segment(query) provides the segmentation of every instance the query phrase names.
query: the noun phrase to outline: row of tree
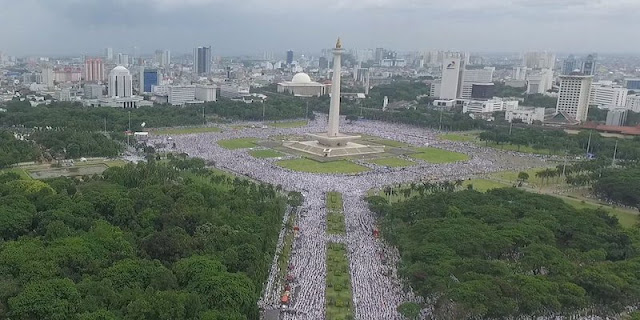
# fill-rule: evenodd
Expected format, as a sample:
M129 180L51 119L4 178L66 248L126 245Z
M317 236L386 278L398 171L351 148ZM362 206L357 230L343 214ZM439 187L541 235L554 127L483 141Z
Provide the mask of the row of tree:
M0 168L4 168L13 164L21 162L32 161L39 157L40 151L38 147L33 142L16 139L13 134L7 131L0 131Z
M383 197L368 197L372 210L380 216L382 235L400 250L401 258L399 273L409 280L415 292L430 301L435 319L499 319L544 316L569 316L581 314L612 315L620 312L627 306L640 303L640 259L639 255L640 233L638 229L623 229L615 218L600 210L577 209L554 197L529 193L513 188L504 188L482 193L471 190L454 192L438 191L391 204ZM415 314L415 306L405 306L411 313Z
M214 174L204 168L204 161L181 162L176 158L171 165L161 165L154 162L109 169L102 176L84 177L80 180L60 178L47 181L23 180L12 172L0 176L0 288L0 318L15 319L238 319L258 319L257 303L263 283L267 278L287 200L272 186Z

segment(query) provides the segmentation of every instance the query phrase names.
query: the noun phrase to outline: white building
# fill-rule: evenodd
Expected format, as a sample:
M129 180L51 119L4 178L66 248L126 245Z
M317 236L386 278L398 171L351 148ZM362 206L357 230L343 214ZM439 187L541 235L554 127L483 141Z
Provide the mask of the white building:
M624 108L612 108L608 111L606 119L606 125L611 126L623 126L625 123L627 118L628 110Z
M109 79L108 96L111 97L127 98L132 96L132 78L131 74L128 69L122 66L117 66L111 71L109 75Z
M54 73L53 69L49 67L46 67L41 70L42 75L42 83L46 85L47 87L52 88L54 85Z
M293 76L292 81L288 81L282 82L277 84L277 92L282 93L287 93L292 94L296 96L303 96L307 97L314 96L320 96L324 95L328 93L327 89L325 85L311 80L308 74L304 73L298 73Z
M481 101L471 100L466 102L463 106L463 113L490 113L507 110L509 108L514 109L518 108L519 101L515 100L505 100L496 97L490 100L485 101Z
M71 101L71 93L69 88L64 88L55 92L55 99L59 101Z
M188 85L184 86L168 86L168 91L167 100L169 104L176 106L181 106L186 104L195 100L195 96L196 86L194 85Z
M523 65L528 68L535 69L549 69L553 70L555 66L556 57L554 53L540 52L528 52L523 55Z
M542 69L542 71L527 75L527 94L544 94L553 87L553 71L550 69Z
M558 100L556 108L556 113L563 113L578 121L583 122L587 120L589 101L593 76L577 75L562 75L560 78L560 86L558 96Z
M196 85L195 92L195 99L198 100L206 102L217 101L216 92L216 86Z
M461 90L462 75L464 68L461 58L451 58L443 60L442 71L442 77L440 91L438 97L441 99L456 99L460 96Z
M87 99L98 99L103 97L103 86L98 84L85 84L84 87L84 98Z
M493 75L496 67L486 67L482 69L468 69L463 71L463 80L461 91L461 98L466 99L470 99L472 96L473 84L484 83L492 83L493 79Z
M640 112L640 95L629 95L627 96L626 105L626 109L634 112Z
M246 97L250 96L250 88L248 87L236 85L220 85L220 96L228 99L232 99Z
M610 82L597 82L592 85L590 99L590 105L596 105L602 108L623 107L627 104L628 89L619 86L615 86Z
M513 67L512 78L512 80L522 80L522 81L526 80L528 71L531 70L528 68L523 66Z
M507 107L505 114L505 121L511 122L516 119L518 119L527 124L531 124L535 121L543 122L545 118L545 108L541 107L516 106L515 108Z

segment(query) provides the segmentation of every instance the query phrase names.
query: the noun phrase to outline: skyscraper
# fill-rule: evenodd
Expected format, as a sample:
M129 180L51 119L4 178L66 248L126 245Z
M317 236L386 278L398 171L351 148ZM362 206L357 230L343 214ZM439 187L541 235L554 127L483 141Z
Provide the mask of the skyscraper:
M597 55L595 53L593 54L589 54L584 61L583 61L581 70L584 75L595 75Z
M461 90L462 75L464 68L461 58L450 58L445 60L444 59L442 70L442 77L439 97L442 99L456 99L460 96Z
M132 96L132 77L128 69L122 66L117 66L110 72L109 77L109 82L108 93L109 97L113 97L124 98Z
M157 64L161 67L165 67L171 64L171 58L170 51L168 50L160 50L160 49L155 51L155 55L154 59Z
M102 59L98 58L94 58L92 59L85 59L84 70L85 77L85 81L90 82L96 82L104 80L104 64Z
M160 75L157 69L149 69L141 68L140 73L140 84L139 93L150 93L152 90L152 86L157 86L159 83Z
M109 47L105 49L105 57L107 60L108 61L112 61L113 59L113 48Z
M207 47L200 47L194 48L194 63L193 70L195 74L201 75L210 73L211 69L211 46Z
M564 75L560 76L560 85L556 110L557 113L563 112L570 116L571 118L581 122L587 121L587 116L591 90L593 80L593 76L589 75L583 75L573 74L571 75Z
M319 60L319 69L328 69L329 67L329 63L328 59L324 57L320 57Z
M570 55L564 60L562 68L562 73L563 75L567 75L579 68L578 62L574 56Z
M286 61L287 65L291 66L290 65L294 62L293 61L294 54L292 50L288 50L290 51L287 51Z
M537 69L549 69L553 70L555 66L555 54L551 53L543 52L526 52L523 57L523 65L528 68Z

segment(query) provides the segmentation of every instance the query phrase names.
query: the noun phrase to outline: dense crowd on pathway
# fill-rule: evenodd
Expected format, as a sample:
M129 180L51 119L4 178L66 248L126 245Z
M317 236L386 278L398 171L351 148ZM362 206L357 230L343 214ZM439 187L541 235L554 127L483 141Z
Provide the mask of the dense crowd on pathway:
M431 146L467 154L471 158L466 161L444 164L431 164L421 161L408 168L390 168L368 164L372 170L352 175L320 174L297 172L277 166L274 159L258 159L249 155L246 149L231 150L220 147L216 141L229 139L251 137L261 139L283 135L302 135L313 132L322 132L326 126L326 117L319 116L305 128L262 128L260 124L253 128L235 130L230 127L221 133L209 133L172 136L156 136L149 139L149 144L164 143L168 152L184 152L190 156L215 161L217 167L264 182L282 186L286 190L300 191L306 197L297 221L300 232L294 243L288 272L296 278L291 286L292 300L287 312L282 313L281 319L324 319L325 309L326 252L328 242L346 243L350 270L353 299L352 309L356 319L401 319L396 307L407 301L420 301L410 290L403 287L395 269L395 263L398 259L397 252L374 237L372 231L375 226L375 220L364 199L367 191L373 188L381 188L386 185L428 180L441 180L464 179L477 175L504 170L519 170L543 165L546 159L535 156L484 148L470 143L441 141L437 138L438 132L432 130L403 125L373 121L359 121L352 124L343 123L341 128L346 132L354 132L407 143L416 146ZM343 196L346 236L327 236L326 231L326 217L325 196L327 191L339 191ZM271 297L270 301L263 301L265 308L279 308L278 300Z

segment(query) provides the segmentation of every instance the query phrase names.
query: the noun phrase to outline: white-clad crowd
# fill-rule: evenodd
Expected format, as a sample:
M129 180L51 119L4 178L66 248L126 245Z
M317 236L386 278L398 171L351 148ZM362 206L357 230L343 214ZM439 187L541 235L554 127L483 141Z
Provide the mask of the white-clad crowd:
M281 319L323 319L325 310L326 251L328 241L346 243L353 293L353 308L356 319L401 319L396 307L407 301L419 301L408 288L403 287L394 267L398 257L397 251L374 237L372 231L375 226L375 219L363 198L368 190L388 185L427 180L465 179L475 175L505 170L519 170L544 165L545 158L511 152L502 152L468 143L440 141L436 131L410 126L373 121L358 121L352 124L342 123L343 131L369 135L403 142L416 146L431 146L464 153L471 157L468 161L444 164L431 164L420 161L408 168L390 168L372 165L368 165L372 170L354 175L318 174L297 172L277 166L274 159L258 159L249 155L246 149L230 150L220 147L216 141L228 139L251 137L266 139L271 136L294 135L323 131L326 126L326 116L321 115L304 128L247 128L240 130L227 129L220 133L208 133L173 136L168 144L168 136L154 136L147 142L153 144L159 142L167 143L166 151L186 153L191 156L215 161L217 167L264 182L282 186L286 190L301 191L306 198L298 218L299 236L295 240L290 262L290 273L296 277L291 289L292 297L288 312L281 313ZM339 191L343 196L346 231L346 236L327 236L326 231L325 193L329 191ZM279 308L279 296L272 294L263 297L263 308Z

